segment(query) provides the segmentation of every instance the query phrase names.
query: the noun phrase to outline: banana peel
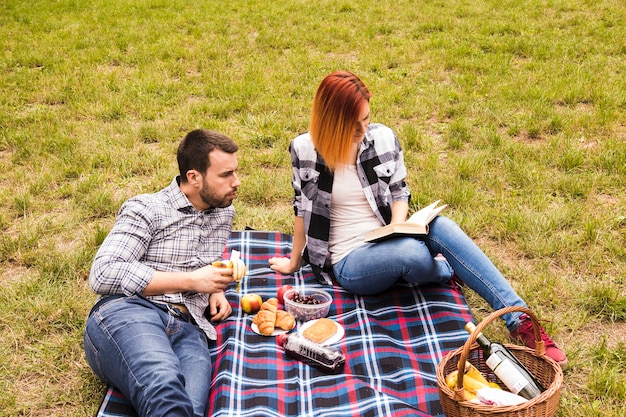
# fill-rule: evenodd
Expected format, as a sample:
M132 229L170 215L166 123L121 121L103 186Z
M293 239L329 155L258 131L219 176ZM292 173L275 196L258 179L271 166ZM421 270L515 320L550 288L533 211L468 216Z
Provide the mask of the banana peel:
M233 276L237 284L236 289L239 293L239 285L242 279L247 273L247 269L245 264L240 258L240 253L234 249L231 253L230 260L221 260L213 262L212 266L220 268L233 268Z

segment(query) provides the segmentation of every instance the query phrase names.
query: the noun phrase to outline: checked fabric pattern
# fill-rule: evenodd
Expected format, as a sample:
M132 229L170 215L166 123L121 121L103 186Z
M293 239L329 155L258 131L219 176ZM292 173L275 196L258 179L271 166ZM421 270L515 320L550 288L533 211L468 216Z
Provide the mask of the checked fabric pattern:
M233 232L224 256L228 258L231 249L239 250L249 270L237 294L234 284L226 291L233 308L233 315L217 327L218 339L212 349L213 373L208 416L225 416L444 416L440 405L436 376L436 366L446 353L461 346L468 337L462 326L473 318L462 294L455 286L417 286L401 283L385 293L374 296L355 296L336 286L320 285L307 267L294 276L282 276L270 270L267 262L270 257L289 255L292 237L279 232L245 231ZM250 328L252 317L242 312L239 306L239 298L246 293L258 293L265 299L276 296L277 289L283 284L323 288L335 299L328 315L344 327L345 337L337 344L347 357L344 373L329 375L286 356L274 337L256 335ZM134 416L134 412L122 395L113 388L108 388L97 417Z

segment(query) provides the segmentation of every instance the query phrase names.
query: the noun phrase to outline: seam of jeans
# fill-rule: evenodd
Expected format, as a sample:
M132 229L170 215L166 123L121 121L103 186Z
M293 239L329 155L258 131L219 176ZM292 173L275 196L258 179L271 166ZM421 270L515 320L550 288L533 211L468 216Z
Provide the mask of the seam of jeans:
M482 275L478 274L475 269L471 267L465 262L456 257L454 253L445 245L439 240L429 235L426 239L431 241L435 243L445 250L453 258L459 263L463 265L471 274L494 294L494 297L498 299L502 305L506 307L510 305L501 297L499 293L491 284L491 283L483 278ZM521 313L508 313L512 319L511 324L507 326L510 331L519 326ZM513 327L513 326L517 321L517 326ZM448 256L444 254L447 260ZM463 281L467 285L469 286L467 282ZM503 279L507 279L503 277Z

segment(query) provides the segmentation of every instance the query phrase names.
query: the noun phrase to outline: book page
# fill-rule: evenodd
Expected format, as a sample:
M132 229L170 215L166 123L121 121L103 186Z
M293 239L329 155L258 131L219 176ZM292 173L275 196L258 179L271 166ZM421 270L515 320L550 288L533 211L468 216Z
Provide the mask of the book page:
M447 205L437 206L442 200L438 200L421 209L412 215L407 221L410 222L425 226L433 220L441 211L447 207Z

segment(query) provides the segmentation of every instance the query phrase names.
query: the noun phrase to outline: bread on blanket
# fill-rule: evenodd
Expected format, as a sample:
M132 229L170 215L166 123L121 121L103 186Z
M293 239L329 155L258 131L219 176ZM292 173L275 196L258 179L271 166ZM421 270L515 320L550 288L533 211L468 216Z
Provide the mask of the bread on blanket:
M259 331L262 335L268 336L272 334L275 328L277 313L276 315L278 302L277 298L271 298L262 303L261 307L253 319L253 323L257 324Z
M327 340L331 337L336 333L338 329L334 321L330 319L326 318L320 318L312 325L303 331L302 335L307 339L317 343L321 343Z
M293 329L295 326L295 320L294 316L287 312L283 310L277 310L276 314L276 318L275 327L288 331Z

